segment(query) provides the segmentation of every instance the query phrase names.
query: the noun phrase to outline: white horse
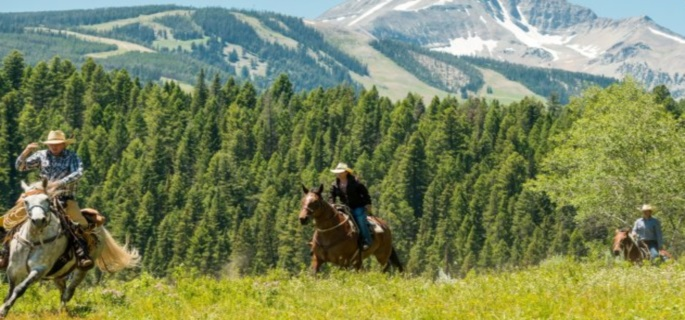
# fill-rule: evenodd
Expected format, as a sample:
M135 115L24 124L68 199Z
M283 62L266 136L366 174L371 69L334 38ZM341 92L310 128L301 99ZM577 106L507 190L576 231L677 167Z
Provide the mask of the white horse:
M0 317L5 317L11 307L33 282L43 279L53 280L59 289L61 298L61 308L66 307L66 303L72 298L76 288L84 279L88 272L75 268L77 259L69 247L68 237L58 215L52 206L53 200L50 194L46 192L47 180L28 186L22 181L22 187L25 191L24 204L28 218L14 235L11 240L9 262L7 270L9 285L9 293L0 309ZM119 245L102 225L95 228L93 232L97 238L97 246L90 254L100 270L110 273L137 266L140 259L136 249L129 250L124 246Z

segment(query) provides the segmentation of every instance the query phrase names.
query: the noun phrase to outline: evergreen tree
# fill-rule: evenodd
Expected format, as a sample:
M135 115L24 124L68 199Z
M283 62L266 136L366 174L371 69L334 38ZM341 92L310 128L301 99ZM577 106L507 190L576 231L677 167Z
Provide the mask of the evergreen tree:
M14 50L8 55L4 58L3 63L3 70L4 77L9 83L11 88L15 90L19 90L22 85L24 72L26 67L23 55L18 51Z
M64 118L71 128L81 128L83 124L83 112L85 109L83 98L85 90L85 85L81 77L78 73L74 73L68 78L63 96L63 110Z

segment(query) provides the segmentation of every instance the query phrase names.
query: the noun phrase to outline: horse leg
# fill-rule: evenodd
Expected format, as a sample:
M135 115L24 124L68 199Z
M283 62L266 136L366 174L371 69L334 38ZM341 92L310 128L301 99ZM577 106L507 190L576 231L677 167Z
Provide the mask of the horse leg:
M63 277L59 277L61 278L55 278L53 281L58 289L60 294L60 300L63 295L66 287L66 279ZM63 303L61 306L62 311L63 310L64 310L65 305Z
M10 308L11 308L18 298L22 296L31 284L38 280L44 274L45 270L39 269L35 269L31 271L26 279L13 288L8 298L5 302L0 308L0 317L4 318L7 314Z
M13 292L15 287L16 282L15 281L13 278L9 278L9 288L8 293L3 302L5 302L9 299Z
M312 275L316 275L320 270L320 269L324 262L322 258L320 258L315 254L312 255L311 267Z
M87 271L76 269L72 275L71 280L68 285L66 289L62 295L61 300L62 304L65 306L68 301L70 301L74 294L75 290L82 282L85 278Z
M393 265L394 267L398 269L399 272L403 273L404 271L402 264L396 251L393 247L391 253L390 257L390 261Z

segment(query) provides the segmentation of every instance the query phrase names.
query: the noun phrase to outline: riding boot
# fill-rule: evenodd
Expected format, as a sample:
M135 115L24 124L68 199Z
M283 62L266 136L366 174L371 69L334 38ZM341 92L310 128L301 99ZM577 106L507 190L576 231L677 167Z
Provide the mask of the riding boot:
M72 237L72 246L74 247L74 251L76 255L77 261L77 267L82 270L87 270L91 269L94 265L93 260L89 257L88 247L87 243L82 234L76 235L75 233Z

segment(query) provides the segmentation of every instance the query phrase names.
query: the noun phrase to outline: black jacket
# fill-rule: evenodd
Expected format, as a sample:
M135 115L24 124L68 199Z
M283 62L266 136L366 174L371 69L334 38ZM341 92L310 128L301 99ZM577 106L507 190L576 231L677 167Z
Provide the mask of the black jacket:
M339 186L340 181L337 178L330 188L329 203L335 203L337 197L341 202L352 209L365 206L371 204L371 200L367 188L352 175L348 173L348 183L345 192Z

